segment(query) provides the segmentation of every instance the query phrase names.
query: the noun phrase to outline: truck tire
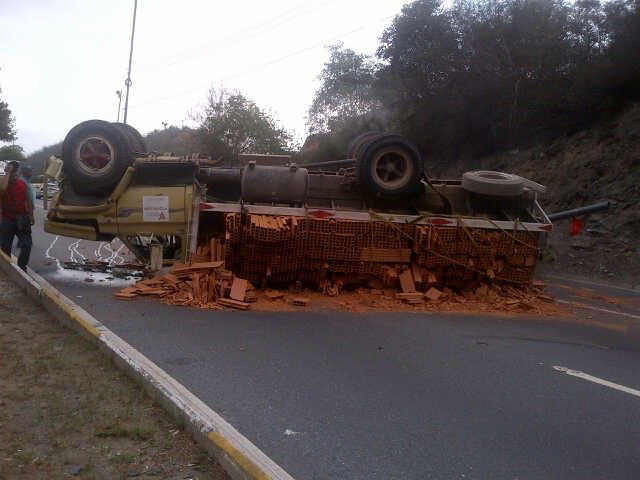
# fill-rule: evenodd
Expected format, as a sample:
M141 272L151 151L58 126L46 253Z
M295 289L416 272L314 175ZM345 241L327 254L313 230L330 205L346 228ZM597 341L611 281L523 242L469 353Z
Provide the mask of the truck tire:
M368 143L381 136L385 133L378 131L369 131L361 134L355 137L349 144L347 151L347 156L346 158L350 159L357 158L362 152Z
M70 179L76 192L80 194L95 195L103 195L109 193L121 178L127 168L131 164L133 157L127 136L117 127L108 122L100 120L90 120L81 123L72 128L64 139L62 149L62 156L65 173Z
M415 146L401 135L384 134L368 142L358 158L357 171L360 184L367 191L375 196L390 199L394 199L411 195L418 192L421 187L421 180L424 174L424 166L422 157Z
M518 196L523 193L525 180L516 175L501 172L491 171L471 171L463 174L462 181L462 187L466 190L473 193L492 196Z
M129 141L129 145L132 153L147 153L147 146L145 141L143 137L137 129L128 124L114 122L111 124L120 129L121 132L125 134Z

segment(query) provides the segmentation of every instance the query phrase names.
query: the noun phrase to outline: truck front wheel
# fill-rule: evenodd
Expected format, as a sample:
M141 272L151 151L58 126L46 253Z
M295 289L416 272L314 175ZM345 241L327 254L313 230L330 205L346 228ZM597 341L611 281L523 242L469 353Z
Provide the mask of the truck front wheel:
M133 157L127 136L117 127L108 122L100 120L88 120L77 125L69 131L63 143L62 150L62 156L65 174L69 177L76 192L81 194L98 195L108 194L121 178L127 167L131 164Z

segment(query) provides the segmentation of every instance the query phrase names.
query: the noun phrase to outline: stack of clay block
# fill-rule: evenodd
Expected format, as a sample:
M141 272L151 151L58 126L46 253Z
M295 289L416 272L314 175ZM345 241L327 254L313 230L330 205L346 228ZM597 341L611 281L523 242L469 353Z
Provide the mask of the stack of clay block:
M463 285L480 277L517 283L526 283L531 280L538 250L538 234L534 232L493 230L462 227L448 227L379 221L360 221L248 214L242 221L240 214L228 214L226 220L227 229L224 244L226 265L239 275L259 285L266 281L283 282L304 281L319 282L334 275L370 275L382 277L389 268L401 269L413 265L433 272L454 286Z

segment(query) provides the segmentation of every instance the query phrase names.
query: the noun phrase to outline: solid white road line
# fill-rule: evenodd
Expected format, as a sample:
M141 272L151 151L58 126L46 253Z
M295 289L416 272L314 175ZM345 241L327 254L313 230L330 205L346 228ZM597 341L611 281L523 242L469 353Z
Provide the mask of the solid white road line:
M552 367L557 371L565 373L572 376L580 378L614 389L639 397L640 397L640 390L638 390L631 388L612 382L596 377L580 371L569 369L567 367L557 366Z
M572 282L581 284L594 286L617 290L633 293L640 294L640 290L636 289L628 288L612 285L586 280L584 280L567 277L552 275L543 275L543 279L550 279L564 281Z
M574 306L578 308L592 310L604 313L613 314L627 317L635 319L640 321L640 316L624 312L621 312L607 309L588 305L586 304L563 300L558 299L557 302Z

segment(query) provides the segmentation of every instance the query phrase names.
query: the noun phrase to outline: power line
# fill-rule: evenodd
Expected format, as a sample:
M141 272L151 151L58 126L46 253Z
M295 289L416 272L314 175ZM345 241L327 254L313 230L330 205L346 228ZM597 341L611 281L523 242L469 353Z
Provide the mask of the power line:
M254 24L242 30L236 31L213 41L210 40L197 46L189 48L168 56L161 57L151 63L143 64L142 70L150 70L169 67L180 64L198 57L194 52L204 52L199 56L206 55L210 55L212 51L216 51L223 47L231 45L237 45L243 42L251 39L262 33L268 32L274 29L321 8L339 1L340 0L326 0L318 4L309 6L308 2L301 2L295 6L265 21ZM300 10L304 10L301 13L295 13Z
M265 68L274 64L279 63L288 59L318 48L323 47L329 43L341 39L370 27L374 24L377 24L395 17L395 13L394 15L384 17L346 32L341 33L335 36L327 38L310 46L291 52L283 56L252 67L243 71L232 74L222 77L222 81L243 76ZM179 92L145 101L131 107L132 108L138 108L147 105L159 103L184 96L207 87L211 84L210 80L206 85L202 84Z
M357 28L329 38L310 46L290 53L286 55L251 68L245 71L230 75L222 78L223 81L226 80L251 73L256 70L260 70L276 63L286 60L290 58L315 49L320 47L324 47L327 43L335 41L363 30L371 25L364 25ZM394 17L395 16L387 16L375 22L379 23Z

